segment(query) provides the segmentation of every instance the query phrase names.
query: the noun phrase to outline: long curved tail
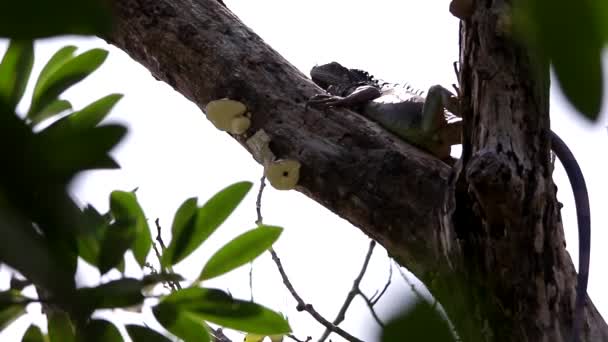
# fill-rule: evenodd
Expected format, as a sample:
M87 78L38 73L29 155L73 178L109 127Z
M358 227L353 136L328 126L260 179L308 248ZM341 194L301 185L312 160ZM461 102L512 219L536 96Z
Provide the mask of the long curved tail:
M590 208L587 187L580 167L573 154L561 138L551 130L551 142L553 151L563 165L569 179L573 192L575 201L579 236L579 262L577 283L573 335L572 342L578 342L580 339L580 334L582 327L585 302L587 294L587 288L589 271L590 253L590 238L591 234L590 223Z

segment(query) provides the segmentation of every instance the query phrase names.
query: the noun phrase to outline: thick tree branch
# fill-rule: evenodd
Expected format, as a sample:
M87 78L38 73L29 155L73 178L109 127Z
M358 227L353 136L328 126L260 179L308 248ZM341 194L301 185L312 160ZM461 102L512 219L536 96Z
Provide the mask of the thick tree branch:
M271 138L270 148L277 157L297 159L303 165L297 189L354 224L385 247L389 253L419 276L430 271L424 260L438 260L443 256L439 244L439 217L449 170L447 165L406 144L360 116L347 110L337 109L326 112L305 108L306 99L321 90L267 45L226 8L214 0L119 0L115 2L116 26L113 34L105 39L121 48L151 71L155 77L165 81L203 109L209 101L226 97L244 102L252 115L252 125L245 136L234 136L246 149L246 138L263 129Z
M270 148L277 157L298 160L302 166L298 190L352 223L385 247L390 254L427 284L446 309L464 340L508 340L507 335L518 341L562 340L568 335L574 298L574 270L564 248L549 165L548 110L545 86L537 81L525 52L495 29L505 1L475 3L476 8L462 31L462 86L464 125L463 157L453 178L447 165L404 143L364 118L345 109L333 109L326 112L304 108L306 100L321 90L273 50L216 0L115 0L116 25L114 32L106 39L119 47L202 109L212 100L226 97L243 102L252 114L252 124L246 135L233 137L247 149L246 140L261 129L271 138ZM607 326L588 300L585 337L595 341L608 340Z

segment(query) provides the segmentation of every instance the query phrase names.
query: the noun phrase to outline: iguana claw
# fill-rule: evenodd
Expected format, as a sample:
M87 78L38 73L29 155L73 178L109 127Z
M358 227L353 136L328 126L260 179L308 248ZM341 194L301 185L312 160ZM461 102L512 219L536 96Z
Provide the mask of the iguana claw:
M311 105L314 106L324 107L339 106L348 106L348 104L344 97L334 95L324 94L318 94L313 96L307 101L306 106L307 107Z

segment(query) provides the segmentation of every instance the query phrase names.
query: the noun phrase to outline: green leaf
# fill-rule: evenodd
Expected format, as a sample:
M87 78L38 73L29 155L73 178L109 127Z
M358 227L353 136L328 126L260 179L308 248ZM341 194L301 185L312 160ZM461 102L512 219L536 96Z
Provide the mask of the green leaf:
M36 83L34 89L34 93L39 93L41 90L41 86L47 82L49 77L62 65L67 61L74 57L74 53L77 49L77 47L72 45L68 45L59 49L48 61L41 71L39 75Z
M109 3L102 0L57 0L51 1L39 0L37 1L0 1L0 13L4 14L0 23L0 37L21 38L31 39L70 34L91 35L98 35L103 36L111 30L111 15Z
M46 130L59 132L59 134L77 134L86 130L91 129L98 125L110 112L114 105L124 96L120 94L110 94L90 104L84 108L69 115L57 121L47 128ZM35 117L41 121L47 117L42 117L52 104L47 106L44 111L36 116Z
M176 306L170 303L161 303L153 307L153 313L158 322L170 332L176 336L188 342L208 342L211 340L206 328L202 320L193 317L186 312L179 312L176 307Z
M70 102L66 100L54 100L40 112L30 120L30 123L33 127L46 119L50 118L72 108L72 106Z
M166 337L158 332L147 327L136 325L126 325L126 329L133 342L171 342L171 340Z
M46 342L43 334L41 330L37 325L31 324L23 335L22 342Z
M142 280L143 285L146 286L156 284L162 282L179 282L184 280L184 279L181 275L174 273L156 273L154 274L150 274L145 276Z
M441 316L436 308L423 301L418 301L387 324L383 331L381 342L419 341L456 341L455 336L452 332L447 321Z
M4 193L0 192L0 232L3 242L0 246L0 259L4 263L19 271L23 276L57 296L68 296L75 287L73 269L57 256L56 252L51 249L47 240L42 238L41 234L34 229L30 220L19 211L9 206L7 200L3 197ZM53 208L58 203L47 203L47 208ZM0 328L6 320L0 318ZM57 214L65 213L58 209ZM41 220L37 222L49 222L46 220ZM59 209L65 209L64 205Z
M607 35L605 31L606 26L603 22L606 18L606 13L601 11L594 1L544 0L535 1L517 1L514 13L514 21L521 38L527 41L543 65L548 61L552 62L557 77L564 93L577 110L591 120L595 121L598 117L602 101L603 87L601 54Z
M80 257L90 264L96 266L99 256L100 245L104 235L104 233L108 227L108 223L105 217L100 214L93 206L89 204L83 210L83 214L88 227L91 228L83 234L79 234L77 243Z
M0 97L4 98L5 103L10 110L14 110L24 93L34 61L34 55L33 42L30 40L11 40L0 64Z
M144 284L142 281L132 278L122 278L94 287L89 287L78 289L77 293L80 303L91 311L95 309L114 308L127 307L141 304L144 299L142 292Z
M48 319L47 326L48 324L48 333L50 342L75 342L75 335L74 328L71 321L69 317L66 313L57 311L53 311L47 315Z
M104 125L77 132L56 129L57 126L52 125L36 135L36 144L39 149L48 152L43 156L46 158L45 163L48 168L47 174L51 174L60 179L69 179L78 172L91 169L110 168L118 168L118 164L108 155L109 151L119 143L126 133L126 127L119 125Z
M198 279L201 280L206 280L226 273L253 260L271 247L281 234L283 228L272 226L261 226L244 233L234 239L220 249L212 256L204 267Z
M90 104L84 108L68 116L67 120L77 131L85 128L91 128L99 124L110 112L114 106L124 95L115 93L103 97L100 99Z
M234 299L222 290L193 287L190 287L173 293L163 299L160 304L173 305L174 310L180 313L187 312L191 317L195 317L229 328L262 335L286 334L291 331L288 322L279 314L260 305L251 302Z
M177 229L173 225L173 236L170 244L168 248L170 251L165 260L167 264L173 265L184 259L203 243L225 220L236 208L245 196L252 186L252 182L238 182L227 187L219 192L210 199L197 211L194 225L188 224L182 226Z
M93 319L88 322L84 329L78 331L78 341L95 342L122 342L123 339L118 329L110 322L106 320L98 319Z
M112 191L110 198L110 205L111 211L117 221L119 221L134 225L135 237L132 248L135 257L140 266L143 267L152 244L152 240L150 230L144 213L133 192L117 191Z
M10 290L0 292L0 331L4 330L8 326L15 320L25 313L26 304L20 303L23 299L23 297L19 291Z
M123 259L125 253L135 241L136 234L134 222L124 221L117 221L106 230L103 238L99 255L99 259L97 265L101 274L104 274L111 269L119 264Z
M92 49L66 61L60 65L42 81L39 82L39 86L34 91L32 101L27 117L33 117L42 110L68 88L84 79L99 67L105 60L108 54L107 50L99 49Z
M174 241L177 236L186 235L190 232L194 231L194 227L196 222L197 208L197 198L193 198L189 198L184 201L177 210L174 217L172 225L172 240L167 249L163 253L161 262L162 261L163 266L167 267L173 264L174 256L174 252L176 248Z

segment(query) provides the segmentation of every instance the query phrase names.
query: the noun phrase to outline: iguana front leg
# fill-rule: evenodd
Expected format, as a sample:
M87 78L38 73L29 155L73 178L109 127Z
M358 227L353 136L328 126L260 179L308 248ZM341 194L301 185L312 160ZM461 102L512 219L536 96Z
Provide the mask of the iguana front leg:
M319 94L315 95L308 100L308 105L335 106L339 106L348 107L353 106L371 101L381 96L381 91L377 87L369 86L360 86L350 94L344 97L336 95L332 95L332 91L331 87L327 89L330 94Z
M444 110L446 110L459 117L458 108L458 99L447 89L439 85L435 85L429 88L422 110L422 123L421 127L424 132L431 132L446 126Z

